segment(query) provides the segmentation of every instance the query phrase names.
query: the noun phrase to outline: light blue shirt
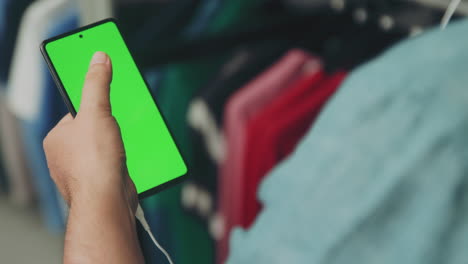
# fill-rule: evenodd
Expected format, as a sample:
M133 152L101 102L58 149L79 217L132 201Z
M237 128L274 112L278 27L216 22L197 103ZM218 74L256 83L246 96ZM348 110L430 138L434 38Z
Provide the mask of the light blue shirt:
M275 169L264 181L258 194L265 207L249 231L236 230L231 238L231 253L228 264L254 263L258 264L295 263L329 264L333 263L360 264L389 264L468 263L468 20L452 24L444 31L436 29L419 37L404 41L376 59L355 70L344 83L292 156Z

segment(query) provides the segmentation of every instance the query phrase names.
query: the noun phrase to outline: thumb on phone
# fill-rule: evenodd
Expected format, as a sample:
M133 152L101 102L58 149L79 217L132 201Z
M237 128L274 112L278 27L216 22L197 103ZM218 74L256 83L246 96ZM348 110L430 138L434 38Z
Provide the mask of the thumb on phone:
M112 68L109 56L105 52L98 51L92 57L82 92L81 103L79 112L89 112L107 114L111 115L110 96L110 85L112 78Z

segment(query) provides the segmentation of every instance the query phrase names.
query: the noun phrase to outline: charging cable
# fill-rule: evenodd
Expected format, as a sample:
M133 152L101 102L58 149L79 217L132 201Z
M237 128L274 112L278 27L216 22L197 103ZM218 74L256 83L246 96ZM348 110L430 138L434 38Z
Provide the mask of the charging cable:
M166 250L161 246L155 238L150 229L150 227L145 218L143 209L141 207L139 203L137 209L137 210L135 215L143 227L151 238L153 242L160 251L165 255L167 259L170 264L173 264L173 262L170 256Z

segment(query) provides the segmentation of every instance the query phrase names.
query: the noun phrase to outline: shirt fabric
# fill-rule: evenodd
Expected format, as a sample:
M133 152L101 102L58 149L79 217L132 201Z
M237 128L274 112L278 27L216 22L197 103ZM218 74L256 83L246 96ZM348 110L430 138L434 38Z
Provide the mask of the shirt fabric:
M32 3L27 10L21 23L17 45L14 53L7 92L8 107L18 121L21 131L18 135L24 143L27 164L31 169L35 187L37 188L40 208L47 226L51 231L62 231L64 227L64 220L63 203L51 179L42 147L42 142L47 133L67 111L62 100L42 58L38 48L44 39L75 28L78 23L76 8L72 2L65 0L43 0ZM28 72L28 79L23 75Z
M0 185L9 185L9 197L16 205L25 206L33 205L34 197L34 192L30 183L29 173L25 162L22 144L18 136L18 126L14 117L8 109L6 105L5 92L7 86L8 76L20 21L26 8L31 2L31 0L5 0L0 2L0 149L3 154L0 163L0 167L4 167L0 171L0 181Z
M244 157L246 146L246 128L247 124L256 113L266 106L283 90L287 87L295 80L301 76L304 64L315 62L318 68L319 64L317 59L300 50L291 50L276 63L256 78L243 87L238 91L229 99L225 109L223 129L226 142L226 150L225 159L220 167L219 188L219 205L221 218L224 223L224 230L222 238L218 243L219 262L223 262L227 252L227 238L232 227L240 223L239 215L235 213L241 211L239 200L244 194L242 178Z
M192 163L192 146L189 139L186 119L188 104L199 89L209 81L228 56L230 52L216 56L199 58L188 61L172 64L164 69L163 76L157 89L157 102L168 123L169 127L179 146L190 168ZM177 262L182 263L214 263L214 243L204 225L194 218L190 217L181 207L181 186L176 186L151 199L151 203L157 203L166 208L171 208L173 213L170 217L174 232L173 236L178 257ZM242 0L238 1L224 1L216 14L203 33L216 33L245 21L247 17L252 17L254 8L263 0ZM154 233L159 233L157 228Z
M251 225L260 210L261 207L256 198L257 188L265 174L292 152L298 142L305 134L320 111L322 107L333 94L345 76L343 73L337 73L331 76L326 76L321 72L312 72L301 78L284 92L271 104L249 122L247 130L247 146L245 158L245 171L242 176L244 180L245 195L241 197L245 211L239 212L243 219L241 225L246 228Z
M189 24L193 18L195 12L201 4L202 0L182 0L169 2L165 6L161 8L161 11L149 18L146 22L139 26L137 31L131 35L130 45L133 50L140 52L141 50L146 51L150 49L154 49L158 47L158 40L162 38L166 39L176 37L183 31L187 24Z
M227 263L318 263L322 264L337 263L414 263L467 263L468 223L468 150L468 115L466 109L468 102L467 76L468 56L466 49L468 42L468 20L451 24L444 32L437 28L418 37L404 41L377 58L352 72L326 107L295 153L267 176L260 187L259 198L265 207L249 230L236 230L231 237L231 254Z
M217 11L221 8L222 4L222 0L202 0L202 2L195 12L193 20L189 25L184 28L183 33L184 36L189 38L194 37L205 31L205 30L210 24L215 16Z
M222 150L223 141L220 129L222 125L222 118L224 106L231 95L237 90L260 73L278 59L286 50L286 46L281 44L260 43L242 48L234 53L232 57L223 65L212 81L200 90L189 106L187 116L189 127L189 133L194 150L191 171L192 176L189 183L185 184L182 194L186 193L186 188L195 189L197 195L188 196L196 201L181 200L189 207L188 208L199 216L208 224L216 209L217 181L217 169L221 159L220 155Z
M8 109L5 96L4 91L0 91L0 151L5 171L5 176L7 177L9 190L8 195L13 203L21 207L32 206L36 199L36 190L32 184L31 173L27 162L24 145L24 142L22 141L20 125L14 114Z
M0 84L2 84L0 88L5 88L4 86L7 82L12 56L14 50L20 22L22 18L23 14L27 7L31 4L32 0L2 0L0 3Z
M49 23L61 15L61 11L69 5L69 0L41 0L33 3L29 6L25 13L20 26L15 50L13 55L7 90L7 98L10 110L19 118L25 120L36 120L40 114L40 110L44 86L43 59L37 48L47 35L47 31ZM28 79L23 75L26 71L28 74Z
M176 261L180 263L194 262L205 263L213 262L214 254L212 250L214 244L209 239L204 228L200 228L198 222L187 221L187 217L184 211L168 208L178 208L182 204L178 197L170 197L168 194L163 196L160 195L146 198L143 203L148 220L152 230L156 230L160 235L160 239L165 242L166 249L170 252L177 252L176 257ZM216 11L220 8L221 1L217 0L202 0L194 12L192 7L185 10L194 13L190 23L182 28L180 34L183 39L189 40L203 33L212 21ZM159 94L162 89L172 81L173 68L156 67L148 70L146 76L149 84L153 93L156 97L158 102L165 102L164 95ZM145 255L145 259L147 263L158 263L165 261L165 257L160 254L154 257L154 246L152 241L146 238L142 243ZM180 196L180 187L173 187L177 190L170 194ZM196 247L187 237L198 240ZM188 84L196 87L195 82ZM176 232L168 232L167 229L174 230ZM171 16L170 19L178 18L176 16ZM158 32L152 31L153 35ZM168 34L163 34L165 38ZM180 12L176 12L180 16Z

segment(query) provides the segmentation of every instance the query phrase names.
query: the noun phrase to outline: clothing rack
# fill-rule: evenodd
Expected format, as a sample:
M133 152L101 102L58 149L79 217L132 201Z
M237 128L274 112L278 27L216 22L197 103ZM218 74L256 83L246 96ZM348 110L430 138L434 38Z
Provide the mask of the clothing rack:
M295 11L271 18L270 22L254 25L238 30L230 30L217 34L204 35L189 41L175 38L159 39L151 50L138 49L133 51L137 61L143 68L160 66L171 62L186 61L207 56L212 56L243 45L264 40L273 40L287 36L293 40L299 38L308 32L313 32L319 35L324 34L332 35L342 30L343 24L351 23L360 26L367 24L373 24L385 34L402 36L414 36L422 32L427 28L439 22L444 10L416 3L407 3L408 8L399 11L395 14L386 11L393 11L388 9L377 10L365 7L362 1L355 3L350 1L346 5L344 0L331 0L324 6L305 11ZM413 18L419 14L414 12L415 8L423 8L424 12L422 22ZM317 46L313 52L321 52Z

